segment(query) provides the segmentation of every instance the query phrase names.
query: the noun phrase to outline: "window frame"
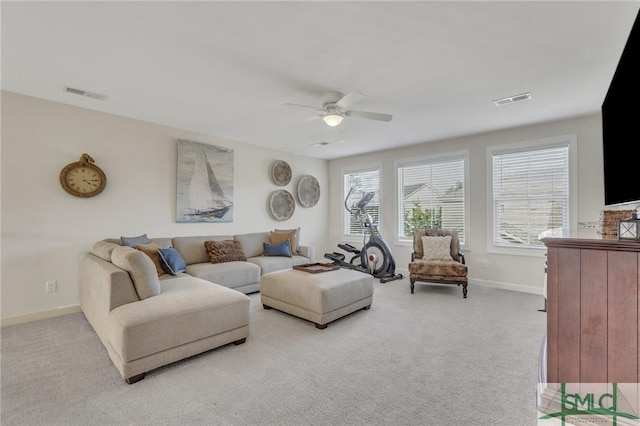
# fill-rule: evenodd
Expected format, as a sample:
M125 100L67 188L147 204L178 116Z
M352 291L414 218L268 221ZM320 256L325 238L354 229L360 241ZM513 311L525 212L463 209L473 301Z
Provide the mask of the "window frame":
M578 176L578 150L576 133L557 136L489 146L486 149L486 170L487 206L486 237L487 253L543 257L546 252L545 245L537 246L507 247L495 244L493 240L494 230L494 218L495 214L494 207L493 178L494 174L493 165L493 157L497 154L507 154L511 153L537 151L543 149L548 149L564 147L568 147L568 200L567 225L569 229L577 228Z
M342 168L342 178L341 182L342 190L342 203L341 201L342 213L341 219L342 225L342 238L346 241L362 241L362 238L367 235L366 233L356 234L347 233L347 223L349 222L348 213L344 205L347 195L347 191L345 187L345 176L348 174L353 174L378 171L378 189L376 190L379 203L378 216L378 224L381 226L383 216L382 207L383 192L382 183L383 178L382 165L381 163L377 163L373 164L354 167Z
M463 161L463 187L464 189L463 202L464 215L463 220L464 231L460 236L460 246L461 250L466 249L469 243L468 238L469 234L470 198L469 159L469 150L462 150L422 156L400 159L394 161L395 178L395 198L396 202L395 211L395 221L394 230L396 238L396 244L404 246L413 246L413 237L402 237L399 232L400 226L400 221L404 220L403 207L400 198L400 168L410 166L433 163L440 163L448 161Z

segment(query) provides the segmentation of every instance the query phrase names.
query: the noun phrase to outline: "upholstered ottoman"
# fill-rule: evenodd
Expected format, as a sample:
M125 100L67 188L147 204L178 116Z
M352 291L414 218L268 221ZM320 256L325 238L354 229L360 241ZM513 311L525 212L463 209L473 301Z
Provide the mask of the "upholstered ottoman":
M345 269L341 269L319 273L311 273L294 269L290 269L263 274L260 281L261 301L265 309L275 309L314 322L317 328L322 329L326 328L328 323L360 309L369 309L373 301L374 281L371 275L356 271Z

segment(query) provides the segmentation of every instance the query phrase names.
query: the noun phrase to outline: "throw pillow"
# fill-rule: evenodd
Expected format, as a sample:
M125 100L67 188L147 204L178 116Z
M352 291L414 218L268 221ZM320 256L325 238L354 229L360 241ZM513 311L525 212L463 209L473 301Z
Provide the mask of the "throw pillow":
M149 257L142 252L126 246L114 248L112 252L111 260L114 265L128 272L133 282L136 292L141 300L160 294L161 290L159 279L152 261Z
M162 267L159 252L160 246L154 243L147 244L141 244L136 246L136 248L146 254L152 261L156 269L158 276L164 275L166 273Z
M186 264L184 260L178 251L174 248L159 248L158 251L160 256L161 266L164 271L169 274L174 275L180 272L184 272L186 269Z
M451 250L451 236L422 236L423 252L423 260L443 260L452 261L453 259L450 254Z
M150 241L147 236L147 234L144 234L139 236L133 237L129 237L121 236L121 240L123 245L135 248L135 246L142 244L146 244L150 243Z
M204 245L211 262L212 263L222 263L234 261L245 261L246 259L240 241L234 240L224 240L222 241L205 241Z
M296 244L296 230L292 230L290 231L271 231L270 240L271 238L271 244L276 244L281 243L288 239L291 251L290 249L292 255L297 255L298 253L296 249L295 250Z
M283 242L275 244L269 243L263 243L264 248L265 256L281 256L292 257L292 253L290 247L290 243L288 239Z
M284 230L276 229L275 228L274 232L285 232L283 233L291 232L295 231L295 245L293 246L295 251L300 252L301 239L300 238L300 232L301 228L299 227L295 229Z

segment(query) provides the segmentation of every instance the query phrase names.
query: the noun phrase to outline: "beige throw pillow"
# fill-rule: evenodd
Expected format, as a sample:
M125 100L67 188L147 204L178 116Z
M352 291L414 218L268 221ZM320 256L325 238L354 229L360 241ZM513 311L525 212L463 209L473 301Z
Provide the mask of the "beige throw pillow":
M292 255L298 255L298 251L296 249L297 245L296 236L296 229L289 231L271 231L271 244L278 244L283 242L289 240Z
M158 276L166 274L161 265L160 256L158 251L160 247L160 245L153 243L147 244L141 244L136 246L136 248L146 254L153 262L157 272Z
M423 260L441 260L452 261L453 259L450 254L451 248L451 235L445 236L422 236L423 252Z

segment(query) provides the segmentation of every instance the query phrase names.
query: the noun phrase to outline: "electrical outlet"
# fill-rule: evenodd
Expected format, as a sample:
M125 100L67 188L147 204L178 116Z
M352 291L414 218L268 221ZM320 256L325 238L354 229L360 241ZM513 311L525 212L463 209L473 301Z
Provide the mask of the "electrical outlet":
M488 267L488 260L484 259L481 262L481 267L485 269L489 268Z
M47 293L56 292L57 290L57 282L56 280L52 280L50 281L46 281L46 291Z

